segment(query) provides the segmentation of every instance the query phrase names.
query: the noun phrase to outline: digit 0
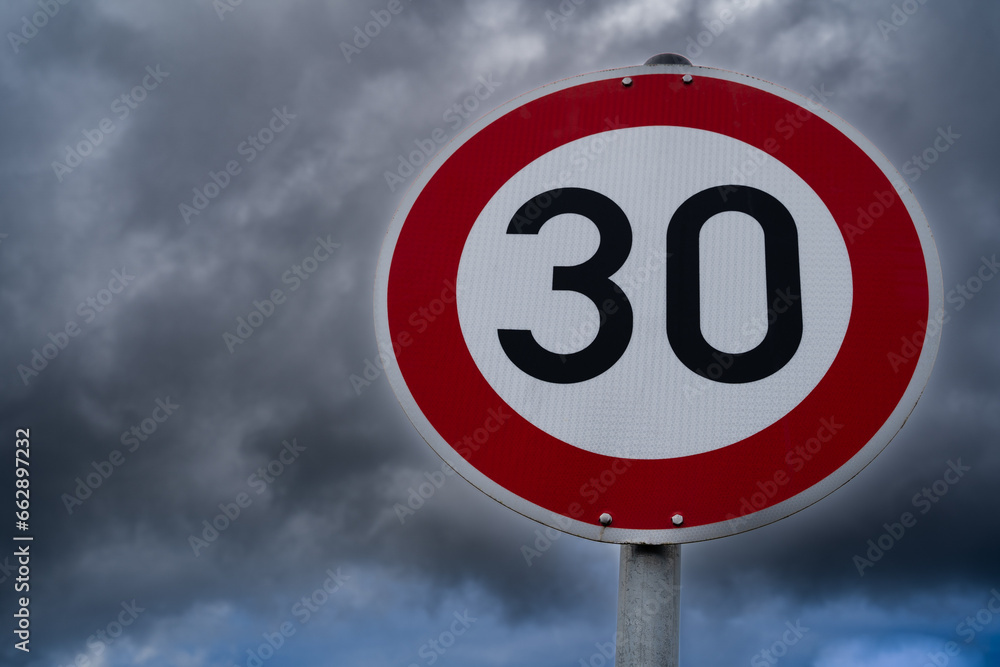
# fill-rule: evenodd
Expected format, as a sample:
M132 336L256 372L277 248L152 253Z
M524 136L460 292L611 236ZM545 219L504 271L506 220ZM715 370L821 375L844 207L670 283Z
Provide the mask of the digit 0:
M703 190L683 202L670 220L667 231L666 302L666 328L670 345L681 362L703 377L707 368L721 369L721 374L714 373L710 379L726 383L749 383L768 377L786 365L797 351L803 331L797 228L791 214L777 199L765 192L748 186L726 185ZM754 349L740 353L728 353L716 349L706 341L701 331L699 269L699 238L702 227L712 216L729 211L744 213L755 219L764 232L765 249L766 303L761 305L770 313L772 305L782 301L781 291L792 298L786 310L774 318L768 317L768 327L764 338Z

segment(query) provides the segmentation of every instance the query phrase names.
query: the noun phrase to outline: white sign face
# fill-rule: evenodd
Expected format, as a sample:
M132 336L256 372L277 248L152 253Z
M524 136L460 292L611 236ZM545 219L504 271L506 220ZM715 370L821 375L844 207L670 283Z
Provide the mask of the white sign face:
M778 520L828 495L869 463L901 427L927 381L937 348L942 291L940 269L929 229L912 194L887 160L850 126L815 103L761 80L708 68L673 65L604 71L556 83L507 103L471 127L430 162L402 203L383 248L376 284L376 331L391 383L413 424L441 457L478 488L509 507L544 524L590 539L624 543L679 543L725 536Z
M480 213L465 244L458 273L458 313L464 339L480 371L505 402L534 425L560 439L597 454L634 459L668 458L702 453L738 442L770 425L796 406L823 378L841 345L850 316L853 290L847 247L834 219L815 192L779 160L736 139L692 128L652 126L614 130L572 142L543 155L508 180ZM699 248L701 329L706 340L720 351L746 353L762 343L770 319L800 300L810 306L803 309L803 338L793 359L775 373L754 383L728 384L695 374L675 356L665 336L666 232L671 213L693 195L722 183L746 185L771 193L787 207L798 224L801 294L785 294L791 303L770 304L767 298L763 231L755 219L741 212L718 213L701 228ZM535 235L506 235L512 212L539 192L539 184L553 183L567 169L573 170L565 185L601 192L620 205L632 226L632 253L611 278L627 296L633 311L633 334L625 354L611 368L586 382L556 385L524 373L511 362L498 341L497 329L529 329L543 348L566 356L593 343L602 314L584 294L552 290L552 267L578 265L595 254L601 237L593 223L583 215L567 214L553 218ZM677 153L689 156L687 171L674 178L665 178ZM750 174L733 173L740 160L752 159L760 165Z

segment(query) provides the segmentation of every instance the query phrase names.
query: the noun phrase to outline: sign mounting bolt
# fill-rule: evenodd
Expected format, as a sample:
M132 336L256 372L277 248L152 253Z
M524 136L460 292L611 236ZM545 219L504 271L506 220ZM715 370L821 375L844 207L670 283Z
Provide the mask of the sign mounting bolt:
M600 515L599 520L602 526L608 527L612 522L612 516L608 513L605 512Z
M685 74L682 78L683 83L688 84L689 84L693 81L693 77L689 74Z
M625 87L629 87L632 85L633 81L630 77L626 77L622 79L622 85Z
M671 519L673 524L676 526L681 526L684 520L682 515L678 513L673 515Z

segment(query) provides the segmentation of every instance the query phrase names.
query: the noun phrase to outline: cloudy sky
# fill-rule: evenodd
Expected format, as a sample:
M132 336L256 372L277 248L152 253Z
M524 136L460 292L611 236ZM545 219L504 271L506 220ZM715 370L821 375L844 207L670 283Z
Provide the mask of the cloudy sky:
M1000 6L987 2L765 0L580 2L288 1L12 0L0 10L6 41L1 59L0 308L4 314L0 383L5 495L14 491L15 429L30 429L30 654L14 649L15 543L2 549L3 664L228 667L235 665L599 665L615 631L618 547L562 535L527 563L521 546L537 544L539 525L496 504L459 477L448 476L418 510L402 517L393 508L442 468L440 460L412 428L378 367L371 298L381 241L412 177L390 185L385 176L414 145L439 129L450 139L473 121L448 112L487 78L496 85L475 115L546 83L583 72L633 65L663 51L686 52L698 64L746 72L808 95L815 86L832 92L826 105L861 131L905 174L935 233L947 292L968 290L950 302L935 371L914 414L888 449L850 483L808 510L756 531L683 547L682 663L711 666L761 664L888 667L997 665L1000 642L1000 582L1000 357L996 347L1000 281L969 281L989 274L1000 251L1000 143L996 123ZM916 521L862 576L854 560L907 511ZM955 140L924 169L912 162L950 129ZM250 327L242 321L278 288L283 297ZM353 41L374 13L384 21L375 37ZM926 488L946 490L933 501L914 502Z

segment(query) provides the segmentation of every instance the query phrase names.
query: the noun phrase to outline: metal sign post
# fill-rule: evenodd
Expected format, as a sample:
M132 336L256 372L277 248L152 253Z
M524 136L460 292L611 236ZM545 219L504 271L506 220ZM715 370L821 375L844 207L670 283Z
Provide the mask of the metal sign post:
M655 545L640 545L626 544L621 546L615 667L677 667L679 660L680 579L681 544Z

